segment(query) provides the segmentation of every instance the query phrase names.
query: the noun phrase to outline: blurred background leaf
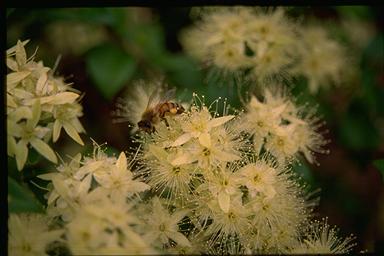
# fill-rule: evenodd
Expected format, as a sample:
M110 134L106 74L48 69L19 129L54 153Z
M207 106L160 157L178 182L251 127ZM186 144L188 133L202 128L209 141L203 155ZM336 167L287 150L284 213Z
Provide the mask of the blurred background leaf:
M135 71L136 65L134 59L122 50L113 45L105 44L92 49L87 53L86 62L88 72L101 94L109 100L111 100L126 84L132 77Z
M8 176L8 206L9 212L15 213L28 212L43 212L43 207L40 203L35 197L33 193L27 188L21 185L12 178Z
M384 182L384 159L378 159L380 160L375 160L373 163L376 168L378 168L381 174L383 180Z

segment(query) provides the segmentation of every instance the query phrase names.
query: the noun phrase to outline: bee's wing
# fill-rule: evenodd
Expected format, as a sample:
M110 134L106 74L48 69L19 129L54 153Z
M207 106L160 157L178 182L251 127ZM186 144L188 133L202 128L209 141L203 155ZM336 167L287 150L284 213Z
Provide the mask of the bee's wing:
M162 94L161 101L164 102L172 100L174 100L176 95L176 88L172 88L166 91L166 92Z
M146 109L148 109L152 108L160 102L161 100L162 89L158 87L156 87L149 96L147 105Z

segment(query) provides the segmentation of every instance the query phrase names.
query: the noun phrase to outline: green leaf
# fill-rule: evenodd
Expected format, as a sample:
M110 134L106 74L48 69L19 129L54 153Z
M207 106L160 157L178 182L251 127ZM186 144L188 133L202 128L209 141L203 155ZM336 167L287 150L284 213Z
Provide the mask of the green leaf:
M165 52L164 33L162 29L159 25L155 24L138 24L132 27L128 30L124 27L118 28L120 33L124 33L124 37L129 41L139 46L143 49L143 52L146 56L149 59L156 62L161 60ZM124 30L124 32L121 31Z
M338 6L334 8L343 16L343 18L363 19L367 19L371 17L372 17L372 12L369 6Z
M105 98L111 100L126 84L132 77L136 68L136 64L132 57L122 50L115 46L110 44L106 44L97 47L88 52L86 62L88 72L99 91Z
M181 55L169 55L164 58L162 65L165 70L169 75L170 79L174 82L183 87L191 88L195 88L202 85L203 81L201 71L200 73L199 66L193 60L188 57Z
M375 160L373 163L375 167L379 169L379 171L381 174L383 180L384 182L384 159L377 159L379 160Z
M43 207L31 191L27 188L20 185L12 178L8 176L8 202L9 212L17 213L24 212L44 212Z

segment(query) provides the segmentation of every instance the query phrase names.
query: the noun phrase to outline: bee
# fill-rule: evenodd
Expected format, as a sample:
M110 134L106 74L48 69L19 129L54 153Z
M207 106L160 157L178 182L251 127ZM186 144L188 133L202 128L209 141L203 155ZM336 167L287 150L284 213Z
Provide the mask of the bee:
M157 124L161 121L164 121L168 127L167 121L165 117L168 116L172 116L183 113L185 110L181 104L176 103L169 100L175 94L175 88L166 92L162 98L159 97L159 91L157 90L154 91L149 98L147 106L141 117L141 120L137 124L140 129L148 133L152 133L156 131L155 126Z

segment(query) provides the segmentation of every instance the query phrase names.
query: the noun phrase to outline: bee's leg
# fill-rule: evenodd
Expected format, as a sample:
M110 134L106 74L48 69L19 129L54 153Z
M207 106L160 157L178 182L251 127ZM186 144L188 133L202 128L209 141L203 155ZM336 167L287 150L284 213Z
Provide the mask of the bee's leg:
M166 118L167 117L163 117L162 119L165 123L168 128L169 126L169 124Z

